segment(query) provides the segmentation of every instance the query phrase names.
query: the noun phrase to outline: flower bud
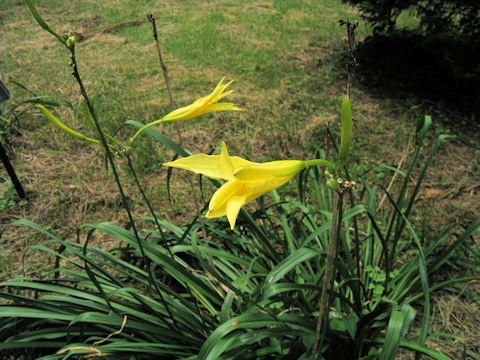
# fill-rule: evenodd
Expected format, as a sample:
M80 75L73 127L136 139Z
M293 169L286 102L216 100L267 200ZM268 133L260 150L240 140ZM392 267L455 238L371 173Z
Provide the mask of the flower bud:
M75 36L69 36L67 39L66 44L68 48L72 48L74 46L75 42Z
M337 180L338 179L332 178L331 178L326 181L327 188L328 187L332 190L336 190L338 189L340 185Z

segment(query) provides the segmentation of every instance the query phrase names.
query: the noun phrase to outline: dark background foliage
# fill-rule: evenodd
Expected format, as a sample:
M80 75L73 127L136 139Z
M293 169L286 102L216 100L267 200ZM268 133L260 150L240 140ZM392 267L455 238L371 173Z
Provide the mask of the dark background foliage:
M480 30L478 22L480 15L480 3L476 0L346 0L344 1L358 6L363 13L363 17L368 21L374 25L374 32L377 33L384 31L390 32L394 30L398 18L402 11L414 11L420 20L420 28L426 33L432 33L453 35L464 37L474 37L480 35Z
M477 125L480 106L473 99L480 95L480 67L478 59L480 54L480 2L475 0L343 0L357 6L362 12L362 17L373 25L373 35L359 45L357 55L361 69L360 74L365 84L384 93L393 92L396 96L401 95L434 102L439 106L446 106ZM419 21L417 29L402 29L396 24L399 17L404 10L415 14Z

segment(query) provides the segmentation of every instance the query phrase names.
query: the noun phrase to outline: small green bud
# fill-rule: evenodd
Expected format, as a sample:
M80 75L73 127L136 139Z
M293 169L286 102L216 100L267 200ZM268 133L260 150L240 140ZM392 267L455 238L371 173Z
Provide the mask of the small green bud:
M327 170L324 171L325 176L329 177L327 178L331 178L334 176Z
M75 42L76 41L75 36L69 36L66 42L67 47L72 48L74 46Z
M72 36L73 32L74 31L70 30L69 31L67 34L67 38Z
M337 180L338 179L332 178L331 178L326 181L327 188L328 187L332 190L336 190L338 189L340 185Z

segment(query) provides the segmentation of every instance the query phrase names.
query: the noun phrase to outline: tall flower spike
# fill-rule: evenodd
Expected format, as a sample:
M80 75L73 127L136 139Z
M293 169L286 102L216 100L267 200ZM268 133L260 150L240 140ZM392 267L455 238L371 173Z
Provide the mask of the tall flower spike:
M182 121L203 115L211 112L224 111L241 111L242 109L238 108L232 103L219 103L217 102L233 92L233 90L225 91L233 82L233 80L225 84L224 85L225 77L223 77L210 95L198 99L188 106L177 109L171 112L160 119L146 125L137 131L137 133L129 140L133 143L137 136L146 129L152 126L165 122Z
M262 163L251 162L236 156L230 157L226 144L222 142L222 150L220 155L213 155L197 154L162 165L184 169L216 179L227 180L214 194L211 199L206 217L211 218L226 216L233 231L240 208L262 195L283 185L293 178L296 174L306 166L317 165L322 165L334 168L333 164L325 160L317 159L305 161L295 160L285 160Z

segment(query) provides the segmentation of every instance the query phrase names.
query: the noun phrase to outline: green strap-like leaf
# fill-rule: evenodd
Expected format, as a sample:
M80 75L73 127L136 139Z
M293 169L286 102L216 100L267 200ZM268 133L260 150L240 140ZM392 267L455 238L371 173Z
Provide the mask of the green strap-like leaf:
M388 325L385 340L382 349L380 360L394 360L401 341L406 334L410 325L414 318L416 313L416 310L406 303L403 303L401 307L393 310Z
M451 358L424 345L419 344L406 341L400 341L399 347L410 350L414 351L417 353L426 355L430 357L435 360L452 360ZM376 338L369 341L368 342L383 344L385 343L385 339L380 338Z

